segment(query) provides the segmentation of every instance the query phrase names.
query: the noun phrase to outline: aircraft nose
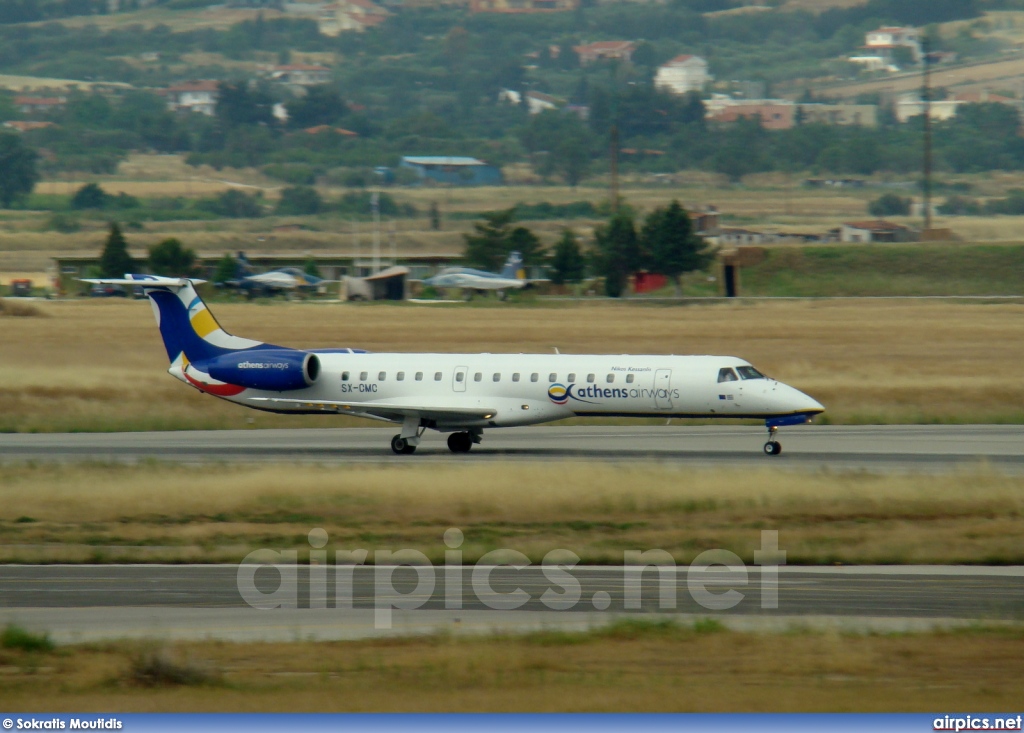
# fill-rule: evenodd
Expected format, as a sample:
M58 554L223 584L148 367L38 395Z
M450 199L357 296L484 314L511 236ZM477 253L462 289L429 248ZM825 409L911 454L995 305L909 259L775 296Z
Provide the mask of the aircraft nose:
M821 403L808 395L794 388L790 387L792 395L791 398L794 404L798 406L793 409L800 412L817 413L824 412L825 408Z
M824 411L825 407L815 399L793 387L780 382L776 382L773 389L768 390L771 395L774 408L780 412L791 413L819 413Z

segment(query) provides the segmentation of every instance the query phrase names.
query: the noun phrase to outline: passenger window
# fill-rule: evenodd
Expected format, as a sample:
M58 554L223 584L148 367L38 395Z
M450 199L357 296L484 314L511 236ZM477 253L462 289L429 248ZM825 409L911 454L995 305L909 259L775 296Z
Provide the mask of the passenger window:
M344 381L349 381L350 377L350 372L346 371L344 371L341 376L341 380Z
M500 373L494 373L493 377L493 381L495 382L499 382L501 378L501 377Z
M396 376L397 381L404 381L404 372L398 372Z
M576 381L576 374L574 373L570 373L567 378L567 381L571 383Z
M552 382L556 382L557 380L557 374L555 373L550 373L549 375L549 379L548 381Z
M721 383L736 381L738 381L738 378L735 373L731 368L723 368L719 370L718 378L718 382Z
M607 383L614 383L615 379L615 375L611 373L607 375L606 380Z
M456 381L460 383L464 381L465 374L463 372L459 372L457 373L456 374Z
M364 371L360 373L360 380L362 381L366 381L368 377L368 372Z
M531 376L531 382L538 382L539 380L539 374L537 373L532 373Z
M434 377L435 381L441 381L442 379L442 372L436 372ZM462 381L460 378L458 381Z
M512 381L515 382L519 382L520 380L520 374L518 373L513 373L512 377Z
M756 379L765 379L764 375L754 368L750 366L741 366L736 368L743 380Z
M635 375L633 374L628 374L626 377L626 383L633 383Z
M423 372L417 372L415 375L415 381L422 381L423 379Z
M596 378L595 374L590 373L592 374L588 374L587 378L587 382L590 383L594 383Z
M378 380L381 381L385 381L386 379L386 373L385 371L381 371L378 376Z
M478 372L474 374L474 381L479 382L482 380L482 373Z

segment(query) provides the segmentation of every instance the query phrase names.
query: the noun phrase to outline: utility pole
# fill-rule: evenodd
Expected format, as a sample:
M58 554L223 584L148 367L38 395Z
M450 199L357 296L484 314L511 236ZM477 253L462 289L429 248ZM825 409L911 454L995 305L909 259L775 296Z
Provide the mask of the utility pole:
M924 103L923 141L924 145L923 176L923 192L924 230L926 237L928 232L932 227L931 202L932 146L931 118L930 113L931 105L930 74L930 52L928 39L926 35L923 40L923 80L922 99Z
M618 213L619 207L618 157L619 149L619 135L617 123L613 122L610 132L610 163L611 185L611 207L613 214Z
M375 190L372 196L371 201L374 225L373 238L373 270L372 274L375 275L380 271L380 223L379 200L379 192Z

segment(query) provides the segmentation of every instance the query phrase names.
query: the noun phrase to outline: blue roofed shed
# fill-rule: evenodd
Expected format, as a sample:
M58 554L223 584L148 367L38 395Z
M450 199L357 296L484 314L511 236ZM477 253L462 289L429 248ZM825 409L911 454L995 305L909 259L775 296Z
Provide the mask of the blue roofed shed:
M500 169L475 158L458 156L403 156L399 166L411 169L417 173L421 183L429 181L451 185L501 185L503 181Z

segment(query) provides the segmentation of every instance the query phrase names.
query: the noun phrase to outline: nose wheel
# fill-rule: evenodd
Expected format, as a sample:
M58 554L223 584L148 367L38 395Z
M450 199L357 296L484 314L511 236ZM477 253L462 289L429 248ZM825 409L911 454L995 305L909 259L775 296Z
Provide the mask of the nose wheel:
M766 455L773 456L779 455L782 450L781 444L774 438L777 431L777 426L768 426L769 441L765 443L763 449Z

